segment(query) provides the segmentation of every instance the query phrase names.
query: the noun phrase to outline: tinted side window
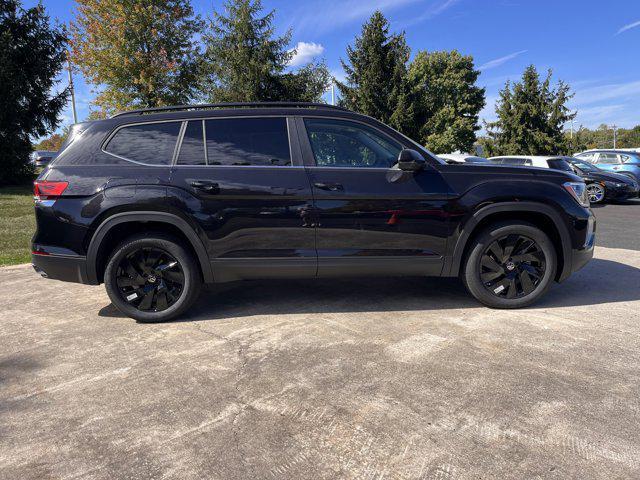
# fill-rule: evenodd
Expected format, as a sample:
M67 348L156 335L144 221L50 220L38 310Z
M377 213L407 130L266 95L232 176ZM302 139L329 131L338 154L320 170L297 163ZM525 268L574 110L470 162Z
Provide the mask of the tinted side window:
M187 165L205 165L205 157L203 133L203 124L202 119L188 122L180 148L180 150L177 161L178 164Z
M169 165L172 160L180 128L182 122L165 122L134 125L120 128L110 140L106 146L105 151L136 162L158 165Z
M208 165L250 165L273 166L287 166L291 164L286 118L234 118L232 119L212 119L206 121L206 142Z
M395 164L402 146L374 129L365 125L348 121L328 119L305 119L305 124L308 136L317 166L340 167L360 167L389 168Z
M566 161L562 159L551 159L547 161L547 162L550 168L569 172L573 172L573 170L567 161Z

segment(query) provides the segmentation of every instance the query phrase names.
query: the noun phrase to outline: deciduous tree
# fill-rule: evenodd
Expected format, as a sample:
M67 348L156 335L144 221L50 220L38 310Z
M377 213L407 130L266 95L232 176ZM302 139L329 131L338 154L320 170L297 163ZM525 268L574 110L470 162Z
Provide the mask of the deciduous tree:
M28 159L32 148L31 138L42 136L56 128L59 122L59 115L67 100L68 90L58 88L56 79L64 65L66 39L62 28L50 25L50 20L41 4L33 8L23 9L17 0L0 0L0 184L17 183L31 178L33 171Z
M411 101L413 106L414 118L411 129L408 133L412 138L436 152L445 153L456 151L471 152L476 136L475 132L479 129L479 113L485 105L484 89L475 85L480 72L474 68L473 57L465 56L455 51L419 52L408 67L408 81Z
M189 0L77 0L78 5L75 20L71 23L73 58L87 79L99 93L94 102L101 110L108 112L133 107L152 107L175 104L185 104L191 100L195 91L198 65L198 49L194 42L194 36L201 30L202 22L194 13Z

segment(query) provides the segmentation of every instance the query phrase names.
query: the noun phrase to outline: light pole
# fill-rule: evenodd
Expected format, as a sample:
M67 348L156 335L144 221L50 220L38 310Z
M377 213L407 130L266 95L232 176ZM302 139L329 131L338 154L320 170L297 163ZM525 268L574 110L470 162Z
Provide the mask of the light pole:
M72 110L74 123L78 123L76 107L74 87L72 73L72 67L70 57L70 53L71 52L67 51L68 69L68 73L69 85L71 94Z
M614 123L614 125L612 125L613 133L613 149L616 149L617 143L617 127Z

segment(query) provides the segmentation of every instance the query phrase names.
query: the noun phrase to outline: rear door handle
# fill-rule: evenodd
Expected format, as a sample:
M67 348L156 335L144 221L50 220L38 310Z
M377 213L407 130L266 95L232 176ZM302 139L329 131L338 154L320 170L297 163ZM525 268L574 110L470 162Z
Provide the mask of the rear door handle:
M220 192L219 184L215 182L204 180L193 180L190 184L194 189L202 191L208 193L212 194L216 194Z
M333 183L317 182L313 184L316 188L329 191L340 191L344 190L344 188L342 184L338 183Z

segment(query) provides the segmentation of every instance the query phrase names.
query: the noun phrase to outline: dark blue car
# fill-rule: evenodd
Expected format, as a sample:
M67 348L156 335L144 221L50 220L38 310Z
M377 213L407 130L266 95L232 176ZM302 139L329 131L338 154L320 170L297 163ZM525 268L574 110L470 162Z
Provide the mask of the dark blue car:
M579 159L585 160L595 165L603 170L621 174L628 176L640 183L640 153L631 151L617 150L590 150L573 155Z

